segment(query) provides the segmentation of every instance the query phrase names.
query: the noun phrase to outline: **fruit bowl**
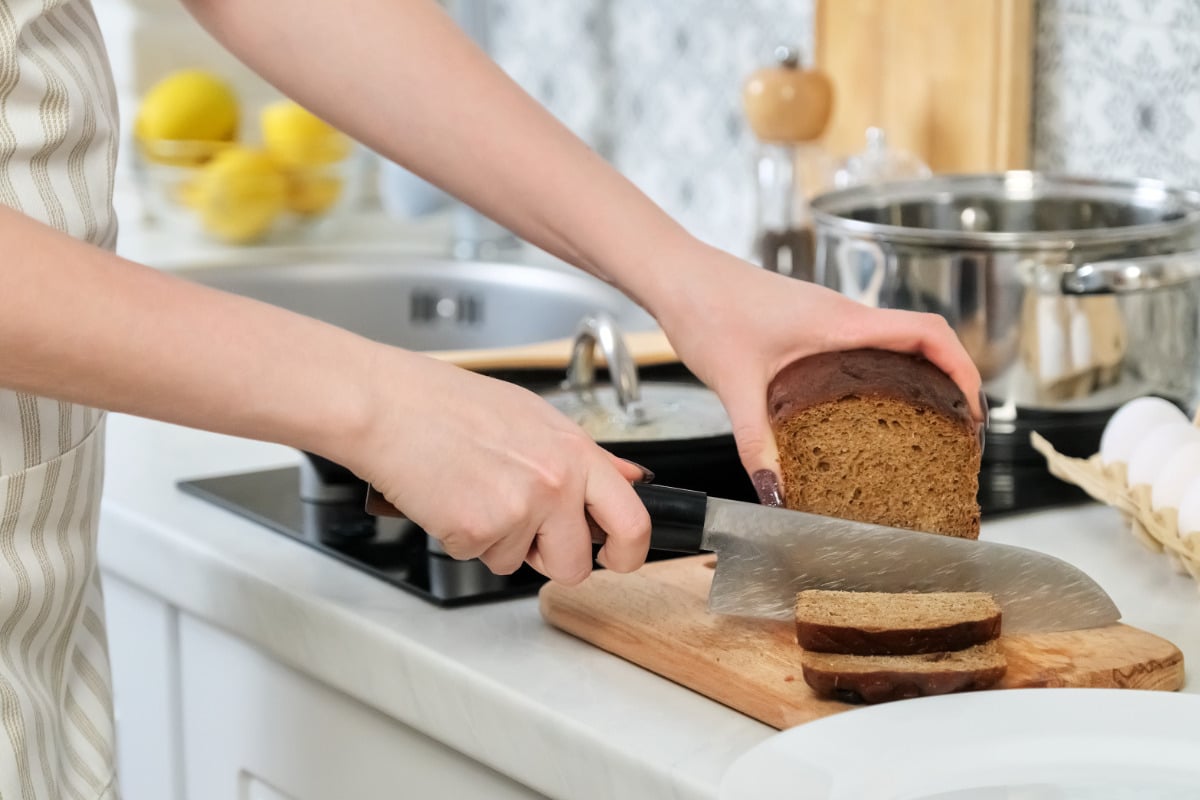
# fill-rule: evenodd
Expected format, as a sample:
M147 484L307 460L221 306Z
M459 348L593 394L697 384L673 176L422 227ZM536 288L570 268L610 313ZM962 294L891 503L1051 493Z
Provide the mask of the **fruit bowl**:
M132 144L134 174L148 218L165 227L229 245L277 244L300 241L312 235L328 233L340 221L358 186L354 146L350 143L333 158L314 158L311 164L283 163L264 149L233 142L153 140L139 139Z

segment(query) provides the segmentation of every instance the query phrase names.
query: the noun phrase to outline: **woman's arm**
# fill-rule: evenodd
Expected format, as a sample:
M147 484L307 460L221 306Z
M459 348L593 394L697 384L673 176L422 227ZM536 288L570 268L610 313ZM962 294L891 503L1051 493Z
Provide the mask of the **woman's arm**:
M818 351L870 346L923 353L960 384L980 420L979 374L945 322L933 315L872 311L824 289L760 271L698 242L521 90L467 38L433 0L313 0L301 4L287 0L183 0L204 26L244 61L286 93L377 150L451 192L535 244L618 286L654 314L687 364L720 394L732 417L744 466L769 478L778 470L776 450L766 417L765 389L772 376L790 361Z
M0 386L234 435L274 441L329 457L372 483L459 558L480 557L496 572L513 572L524 560L564 583L581 580L591 568L591 549L584 507L610 535L603 555L611 567L624 571L639 567L646 553L650 522L628 483L642 477L641 469L610 456L536 395L269 305L195 285L79 242L0 204Z

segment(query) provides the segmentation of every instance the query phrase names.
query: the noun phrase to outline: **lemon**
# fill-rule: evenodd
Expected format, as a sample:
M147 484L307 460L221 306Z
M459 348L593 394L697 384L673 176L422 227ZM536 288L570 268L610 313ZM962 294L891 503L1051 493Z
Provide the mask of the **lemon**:
M342 195L343 181L340 176L319 170L296 171L288 176L288 184L287 205L290 210L301 215L312 216L320 214L330 209Z
M186 202L196 210L205 231L217 238L230 243L246 243L260 238L268 232L272 224L286 207L287 181L270 157L264 151L240 146L233 146L223 151L201 169L187 192Z
M266 106L261 113L260 120L264 145L269 153L280 165L290 168L307 168L334 163L345 159L350 151L350 140L335 128L291 100L281 100Z
M193 164L207 154L203 146L196 148L199 152L184 151L176 153L168 148L159 148L152 145L163 141L210 142L229 142L236 137L239 114L238 102L230 86L217 76L201 70L185 70L172 73L161 80L150 89L142 100L135 122L135 132L149 158L160 161L182 161Z

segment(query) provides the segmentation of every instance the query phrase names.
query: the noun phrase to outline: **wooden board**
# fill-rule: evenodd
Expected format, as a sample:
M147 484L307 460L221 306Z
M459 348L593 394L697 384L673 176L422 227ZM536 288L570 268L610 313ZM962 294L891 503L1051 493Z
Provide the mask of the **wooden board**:
M884 128L892 144L917 153L936 172L968 172L1028 168L1030 161L1030 118L1034 48L1032 0L816 0L815 61L834 82L835 106L823 143L836 156L863 150L865 130L872 125Z
M629 576L599 570L577 588L548 584L540 591L541 614L554 626L776 728L782 729L855 707L817 697L802 679L798 646L790 623L709 615L706 605L714 560L710 555L651 563ZM1183 655L1172 643L1139 629L1120 624L1082 631L1003 636L1000 641L1008 659L1008 671L998 688L1083 687L1177 690L1184 684Z
M424 354L466 369L480 371L510 369L565 369L569 363L574 342L573 338L561 339L516 346L445 351L429 351ZM624 333L624 340L632 358L638 365L647 366L677 363L679 359L663 331L655 330ZM603 354L596 351L596 366L605 365Z

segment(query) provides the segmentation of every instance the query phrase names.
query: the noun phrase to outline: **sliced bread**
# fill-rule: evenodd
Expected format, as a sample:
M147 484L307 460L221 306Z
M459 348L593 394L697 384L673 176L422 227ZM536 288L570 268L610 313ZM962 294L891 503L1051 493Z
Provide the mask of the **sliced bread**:
M819 695L849 703L876 703L909 698L988 688L996 684L1003 676L1007 667L1006 660L997 643L992 641L959 651L909 655L867 656L804 652L802 656L802 672L805 680Z
M797 594L795 609L797 641L804 650L859 655L900 655L959 650L997 638L1001 628L1001 609L989 594L975 592L893 593L808 590Z
M818 354L801 359L782 369L768 388L768 411L780 457L783 500L788 508L824 515L973 539L978 537L980 512L976 499L982 446L964 394L944 372L921 357L881 350L862 349Z

